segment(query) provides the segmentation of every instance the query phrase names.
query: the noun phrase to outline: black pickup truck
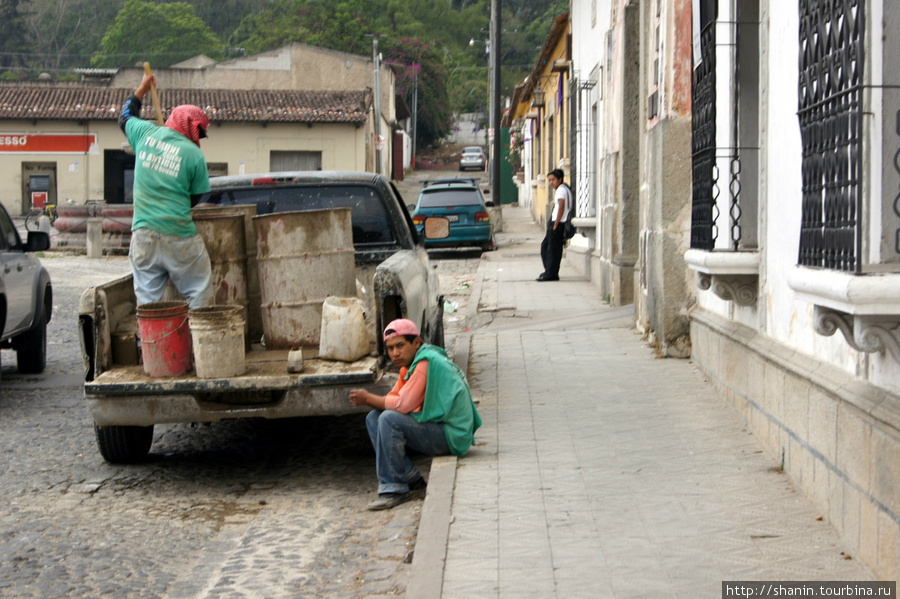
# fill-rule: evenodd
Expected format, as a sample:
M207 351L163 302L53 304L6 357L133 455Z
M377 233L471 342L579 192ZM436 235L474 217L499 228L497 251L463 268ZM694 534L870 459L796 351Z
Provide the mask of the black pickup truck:
M351 406L346 392L352 387L369 387L385 393L391 380L382 380L388 363L378 332L392 319L404 317L417 322L427 342L443 346L443 302L435 272L397 189L386 177L369 173L313 172L281 172L255 175L218 177L211 180L212 191L200 201L221 208L234 205L255 205L257 215L274 212L350 208L358 293L364 297L373 351L352 363L320 359L314 350L304 349L303 371L295 374L287 370L288 349L268 349L258 342L245 354L247 373L229 378L201 379L191 372L181 376L157 378L148 377L140 365L119 362L112 345L124 334L135 329L136 304L131 275L89 289L82 296L79 316L85 374L84 395L95 425L99 450L107 461L125 463L141 460L150 451L154 423L203 422L242 418L281 418L314 415L338 415L362 410Z

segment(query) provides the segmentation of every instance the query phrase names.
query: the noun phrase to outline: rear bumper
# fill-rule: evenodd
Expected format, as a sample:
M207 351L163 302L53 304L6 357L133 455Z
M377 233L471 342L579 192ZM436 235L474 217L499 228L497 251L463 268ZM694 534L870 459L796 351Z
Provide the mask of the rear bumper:
M236 394L218 396L214 394L194 395L185 394L129 396L101 396L85 392L86 402L95 424L99 426L146 426L165 423L214 422L219 420L250 418L264 418L269 419L358 413L367 411L367 407L355 407L350 404L348 393L351 387L294 388L286 391L266 390L246 393L243 397ZM394 381L392 377L385 377L376 384L366 387L374 393L384 395L389 391Z
M425 239L425 246L431 248L443 247L474 246L480 246L491 241L491 223L485 223L483 224L451 227L450 236L443 239ZM424 236L420 231L420 238Z

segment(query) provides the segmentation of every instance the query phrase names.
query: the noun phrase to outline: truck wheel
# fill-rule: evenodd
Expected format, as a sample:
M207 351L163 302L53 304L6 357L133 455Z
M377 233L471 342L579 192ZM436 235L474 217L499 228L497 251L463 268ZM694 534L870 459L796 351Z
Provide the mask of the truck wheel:
M21 344L17 350L17 368L20 373L31 374L42 373L46 366L47 330L47 319L43 308L36 319L35 325L28 331L22 334L20 340Z
M109 463L134 463L142 460L147 456L153 439L153 426L106 426L102 427L94 425L98 447L103 458Z

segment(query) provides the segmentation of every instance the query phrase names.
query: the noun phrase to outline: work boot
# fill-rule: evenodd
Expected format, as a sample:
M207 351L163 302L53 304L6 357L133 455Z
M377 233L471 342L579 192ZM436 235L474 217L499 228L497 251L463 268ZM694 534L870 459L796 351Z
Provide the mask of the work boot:
M388 493L386 494L380 494L376 500L367 505L367 509L371 511L375 511L391 509L410 500L410 496L409 493Z

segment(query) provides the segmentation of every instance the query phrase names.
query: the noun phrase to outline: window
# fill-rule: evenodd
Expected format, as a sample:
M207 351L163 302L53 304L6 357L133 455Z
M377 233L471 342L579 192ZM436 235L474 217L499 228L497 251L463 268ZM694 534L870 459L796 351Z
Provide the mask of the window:
M427 191L422 194L419 203L419 208L449 207L447 206L482 206L482 199L476 190L436 190L434 191Z
M739 0L723 4L721 15L716 0L700 0L700 56L694 56L695 75L692 98L692 205L691 248L703 250L755 251L758 247L759 125L759 14L758 0ZM728 123L725 128L716 127L723 122Z
M799 265L860 273L863 269L862 253L863 233L862 179L863 147L862 128L863 106L864 22L862 3L848 2L834 4L820 0L800 0L800 44L799 115L803 155L802 162L803 189ZM835 32L830 35L821 35L826 31Z
M374 188L346 185L332 186L261 186L250 188L211 192L203 201L219 204L256 204L258 214L288 211L329 209L345 207L351 208L354 245L395 243L390 219L380 196Z
M228 166L227 162L223 163L213 162L207 162L207 168L209 177L220 176L228 176Z
M272 151L270 154L270 170L274 172L285 171L315 171L322 170L322 153L319 151Z

